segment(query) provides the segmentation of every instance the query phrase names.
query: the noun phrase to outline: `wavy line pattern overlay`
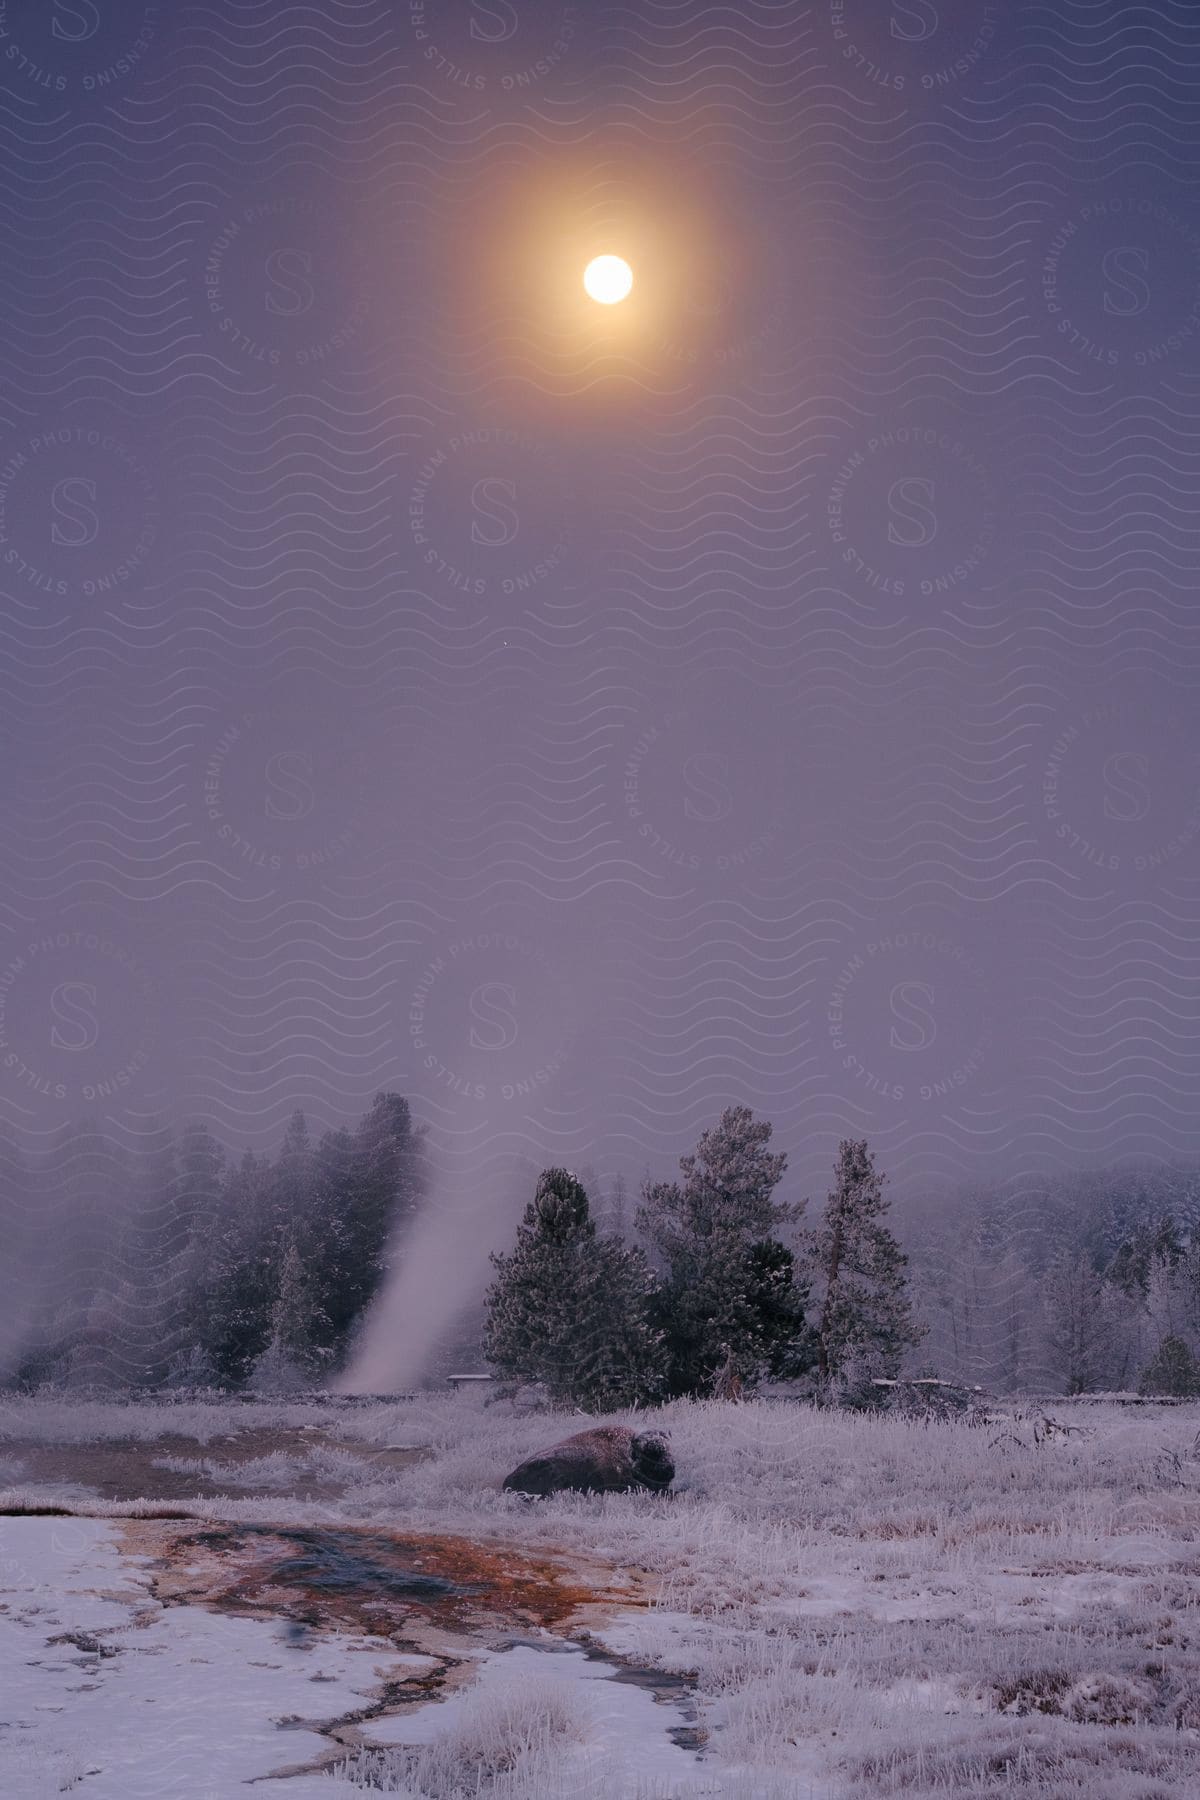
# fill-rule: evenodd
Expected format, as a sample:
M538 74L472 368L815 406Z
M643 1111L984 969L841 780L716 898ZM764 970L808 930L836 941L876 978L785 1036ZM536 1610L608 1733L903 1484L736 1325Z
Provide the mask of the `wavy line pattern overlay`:
M1200 471L1200 209L1189 142L1200 72L1200 19L1190 0L793 0L179 1L1 0L0 670L8 788L0 841L0 1137L61 1158L66 1193L82 1143L58 1134L85 1116L150 1167L165 1119L203 1118L233 1146L273 1145L297 1105L317 1128L354 1119L385 1086L410 1096L445 1173L445 1205L473 1218L501 1170L552 1161L628 1177L667 1168L724 1105L744 1101L772 1117L796 1195L821 1193L840 1135L869 1136L900 1195L1002 1181L1032 1229L1054 1170L1200 1150L1200 756L1197 481ZM628 256L636 288L624 308L590 305L579 272L602 249ZM72 1252L119 1266L119 1241L101 1229Z

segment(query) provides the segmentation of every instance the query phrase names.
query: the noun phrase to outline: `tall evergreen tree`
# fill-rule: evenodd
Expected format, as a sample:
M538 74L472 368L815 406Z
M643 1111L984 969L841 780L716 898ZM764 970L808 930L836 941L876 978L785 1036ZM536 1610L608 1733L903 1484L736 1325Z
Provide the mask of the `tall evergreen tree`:
M1200 1363L1186 1342L1178 1336L1169 1336L1163 1339L1152 1359L1142 1372L1138 1384L1139 1393L1149 1396L1156 1395L1183 1398L1194 1398L1200 1396Z
M586 1350L575 1398L588 1411L599 1412L655 1403L665 1396L666 1352L662 1334L655 1322L656 1283L641 1249L625 1244L619 1236L605 1234L595 1237L583 1336Z
M316 1155L304 1114L299 1108L290 1117L278 1155L273 1165L271 1206L273 1235L282 1246L304 1242L310 1230L314 1210L316 1185Z
M807 1285L799 1274L794 1252L777 1239L763 1239L752 1244L744 1257L740 1315L736 1318L738 1329L734 1338L757 1347L757 1373L790 1380L810 1371L816 1354L815 1335L806 1321ZM740 1368L736 1356L730 1353L731 1366Z
M1193 1229L1178 1272L1184 1298L1184 1313L1186 1333L1195 1350L1200 1351L1200 1229Z
M283 1257L271 1315L271 1346L303 1376L314 1380L328 1359L326 1323L315 1296L313 1284L306 1270L297 1244L293 1241L289 1244Z
M1048 1367L1047 1372L1054 1385L1071 1395L1103 1388L1111 1376L1114 1345L1114 1315L1112 1292L1086 1251L1062 1252L1050 1265L1042 1282L1042 1298Z
M382 1284L390 1264L419 1208L426 1180L423 1136L413 1123L407 1101L393 1093L380 1093L354 1133L343 1130L325 1132L316 1151L308 1225L298 1241L314 1305L313 1340L331 1366L346 1355L353 1331Z
M180 1330L173 1335L167 1379L187 1385L208 1385L216 1375L204 1348L210 1337L207 1308L214 1261L223 1224L222 1199L228 1166L223 1148L205 1123L190 1123L182 1129L178 1146L172 1204L187 1239L176 1274L180 1295Z
M647 1183L637 1217L638 1228L662 1266L655 1316L664 1334L668 1356L668 1390L673 1395L710 1395L718 1389L752 1387L766 1375L796 1374L808 1364L809 1336L803 1317L808 1290L796 1279L793 1257L775 1234L798 1217L802 1207L777 1203L773 1196L786 1168L786 1155L768 1152L773 1127L742 1105L726 1109L716 1126L702 1134L695 1153L680 1158L681 1182Z
M354 1138L354 1202L349 1221L352 1247L360 1289L359 1310L372 1298L389 1265L389 1253L400 1244L417 1215L422 1188L423 1140L412 1120L409 1102L394 1092L380 1092L359 1125Z
M614 1180L609 1199L607 1221L609 1229L613 1235L624 1240L628 1229L628 1196L626 1179L623 1173L618 1172Z
M925 1333L913 1320L907 1280L907 1259L885 1222L888 1209L884 1183L865 1140L842 1141L822 1224L808 1235L807 1248L819 1297L816 1328L818 1370L824 1382L836 1379L850 1368L876 1376L897 1377L905 1351L919 1343Z
M596 1232L583 1186L565 1169L543 1171L518 1231L514 1252L491 1257L498 1274L487 1294L484 1345L486 1358L505 1375L543 1383L556 1404L575 1404L594 1412L646 1403L660 1396L663 1370L661 1340L651 1320L652 1280L642 1254Z
M1125 1292L1146 1297L1156 1265L1164 1265L1174 1270L1184 1259L1185 1249L1178 1226L1169 1215L1139 1219L1120 1245L1106 1269L1107 1277Z
M222 1384L241 1387L269 1344L278 1277L274 1263L277 1247L273 1239L272 1172L268 1159L247 1150L237 1166L228 1170L223 1187L221 1217L210 1263L207 1288L204 1348Z
M188 1225L177 1212L178 1154L173 1127L162 1117L145 1130L131 1157L130 1214L122 1239L112 1315L118 1331L122 1382L132 1385L157 1386L166 1378L172 1359L185 1339L187 1303L184 1266L189 1239Z
M320 1318L317 1339L333 1364L356 1317L351 1218L354 1183L354 1143L350 1130L340 1128L323 1133L316 1150L312 1212L303 1254Z

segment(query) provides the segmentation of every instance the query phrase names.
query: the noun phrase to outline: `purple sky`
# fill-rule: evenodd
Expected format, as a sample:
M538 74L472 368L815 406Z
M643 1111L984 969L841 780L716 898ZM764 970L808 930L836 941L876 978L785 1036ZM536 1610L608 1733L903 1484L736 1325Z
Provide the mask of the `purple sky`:
M297 1104L317 1126L358 1116L380 1086L404 1091L462 1171L505 1151L638 1177L661 1171L733 1100L769 1114L800 1192L822 1190L840 1135L868 1135L899 1186L1198 1150L1200 846L1196 478L1200 470L1200 235L1194 128L1200 37L1193 6L822 0L809 4L260 3L1 2L0 514L5 792L0 911L0 1121L33 1146L86 1112L133 1145L157 1112L207 1118L229 1143L273 1144ZM635 294L611 312L582 298L581 268L601 250L630 257Z

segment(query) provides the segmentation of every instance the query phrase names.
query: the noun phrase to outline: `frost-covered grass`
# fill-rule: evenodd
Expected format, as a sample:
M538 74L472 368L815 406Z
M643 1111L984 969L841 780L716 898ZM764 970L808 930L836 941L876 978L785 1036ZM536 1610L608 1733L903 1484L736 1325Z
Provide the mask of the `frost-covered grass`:
M368 1753L354 1765L337 1771L327 1800L360 1800L363 1792L385 1792L405 1800L828 1800L830 1788L768 1775L708 1775L684 1780L646 1779L627 1773L610 1761L564 1776L562 1752L556 1748L530 1754L513 1770L492 1777L481 1773L466 1786L460 1782L451 1788L414 1784L429 1780L429 1764L419 1768L403 1764L390 1753Z
M236 1469L237 1485L250 1489L287 1492L295 1487L311 1472L305 1460L280 1451L240 1463ZM230 1465L214 1458L191 1458L169 1455L153 1458L153 1465L179 1474L200 1476L207 1481L218 1483L231 1475Z
M11 1400L0 1407L0 1437L60 1444L180 1433L207 1446L228 1432L319 1425L328 1442L238 1467L239 1498L219 1503L226 1518L344 1519L430 1528L580 1553L645 1573L653 1605L614 1620L603 1636L618 1652L692 1677L709 1743L693 1792L758 1799L872 1800L892 1796L1094 1796L1096 1800L1158 1800L1200 1792L1200 1407L1038 1402L1069 1431L1044 1434L1030 1412L983 1425L842 1414L775 1404L669 1406L653 1418L671 1437L678 1473L672 1496L559 1497L535 1504L498 1491L503 1474L526 1455L591 1422L580 1417L512 1414L472 1393L364 1406L194 1403L168 1407ZM519 1771L476 1753L500 1728L456 1718L439 1750L369 1752L352 1780L441 1800L484 1792L495 1800L588 1799L589 1773L553 1785L571 1732L588 1734L586 1711L564 1723L547 1705L540 1723L521 1711ZM289 1496L281 1482L336 1473L343 1497L316 1507ZM387 1446L420 1444L432 1454L401 1469L371 1458ZM635 1800L637 1781L616 1791Z
M454 1727L438 1729L427 1743L402 1750L386 1748L370 1751L350 1764L347 1773L352 1786L393 1792L402 1784L416 1792L452 1799L455 1793L494 1790L498 1779L508 1784L561 1764L565 1756L585 1743L591 1719L584 1698L561 1683L524 1672L495 1684L478 1683L463 1699Z

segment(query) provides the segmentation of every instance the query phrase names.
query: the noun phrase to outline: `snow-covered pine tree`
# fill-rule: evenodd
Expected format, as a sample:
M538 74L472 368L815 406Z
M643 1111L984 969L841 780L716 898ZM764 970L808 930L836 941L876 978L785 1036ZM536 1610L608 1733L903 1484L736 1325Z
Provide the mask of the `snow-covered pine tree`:
M316 1150L312 1209L304 1250L315 1301L326 1321L323 1344L334 1361L342 1351L359 1310L360 1298L354 1277L356 1234L353 1229L353 1206L355 1159L354 1141L349 1129L341 1127L323 1132Z
M608 1203L607 1222L610 1232L619 1239L624 1240L628 1229L628 1195L626 1179L623 1173L618 1172L614 1180Z
M239 1163L226 1169L221 1202L221 1214L208 1272L205 1310L207 1327L202 1348L207 1352L222 1385L240 1387L269 1343L277 1274L273 1269L271 1165L267 1159L247 1149Z
M775 1238L754 1242L746 1253L742 1266L743 1280L741 1291L744 1309L739 1320L739 1336L756 1348L759 1369L750 1379L751 1386L765 1374L778 1379L795 1379L812 1369L816 1351L815 1336L805 1317L809 1289L798 1271L793 1251ZM744 1364L737 1358L739 1379L746 1381Z
M166 1118L158 1118L144 1130L132 1158L130 1174L130 1216L118 1243L120 1264L113 1290L113 1316L118 1336L113 1341L113 1375L126 1385L156 1387L165 1380L171 1361L188 1339L186 1268L190 1236L188 1221L177 1212L178 1153L173 1130Z
M1200 1397L1200 1363L1184 1340L1177 1335L1169 1335L1162 1340L1154 1356L1141 1373L1138 1384L1138 1392L1144 1395L1156 1395L1185 1398Z
M222 1195L226 1169L225 1151L203 1122L185 1125L179 1140L176 1173L172 1190L172 1205L187 1238L177 1272L180 1329L173 1335L167 1380L173 1385L211 1385L216 1374L203 1347L209 1335L206 1311L209 1277L222 1215Z
M792 1255L774 1234L799 1216L802 1206L776 1203L773 1194L786 1169L786 1154L770 1154L771 1123L755 1119L749 1107L726 1108L716 1126L701 1135L695 1154L680 1158L681 1181L645 1184L637 1225L661 1264L663 1273L655 1313L664 1334L668 1357L668 1391L673 1395L703 1395L751 1388L766 1375L795 1375L808 1365L810 1339L803 1316L808 1291L796 1280Z
M1111 1319L1113 1344L1107 1381L1115 1388L1125 1389L1147 1364L1156 1345L1173 1336L1189 1337L1186 1325L1193 1309L1189 1306L1188 1251L1184 1233L1171 1214L1148 1211L1141 1218L1136 1215L1104 1269L1107 1311ZM1129 1226L1129 1201L1117 1216ZM1157 1204L1157 1190L1151 1189L1149 1204Z
M543 1172L518 1230L514 1252L492 1254L491 1261L497 1272L485 1298L484 1355L504 1376L542 1383L556 1403L570 1403L575 1387L586 1271L595 1237L584 1189L569 1172L554 1167Z
M1145 1302L1155 1272L1177 1270L1185 1257L1185 1245L1178 1226L1170 1215L1139 1219L1120 1244L1108 1264L1105 1272L1108 1280L1131 1294L1137 1292Z
M661 1392L662 1345L650 1318L652 1279L641 1254L597 1233L584 1188L568 1171L554 1167L543 1172L520 1225L514 1252L491 1257L497 1275L487 1293L484 1344L485 1357L505 1376L543 1383L555 1403L573 1404L594 1412L647 1403Z
M355 1203L352 1231L372 1279L372 1292L364 1295L364 1305L387 1269L387 1251L417 1215L421 1190L422 1134L413 1122L408 1101L395 1092L379 1092L354 1133L355 1161Z
M1107 1387L1112 1378L1117 1335L1114 1290L1107 1284L1085 1249L1057 1254L1046 1271L1041 1286L1044 1338L1047 1354L1047 1374L1064 1391L1071 1395Z
M316 1174L316 1156L303 1110L297 1109L290 1117L273 1170L273 1231L285 1245L302 1241L309 1229L315 1202Z
M333 1364L345 1356L355 1329L385 1278L391 1257L417 1213L425 1182L424 1145L421 1130L413 1124L408 1102L397 1093L380 1092L353 1133L341 1129L323 1134L313 1160L307 1225L297 1238L312 1290L321 1338Z
M582 1334L580 1371L576 1385L576 1400L587 1411L598 1412L651 1404L663 1398L666 1368L663 1335L654 1322L655 1281L643 1253L615 1236L596 1236L593 1245L593 1265L587 1287L586 1328Z
M283 1257L272 1313L271 1347L310 1382L315 1380L328 1358L328 1352L324 1347L326 1321L320 1309L297 1243L293 1240L288 1245Z
M921 1341L925 1332L913 1319L907 1276L907 1259L884 1221L890 1205L884 1194L885 1177L877 1171L866 1140L846 1140L840 1144L833 1185L821 1224L807 1236L807 1251L819 1300L816 1325L818 1370L825 1383L846 1374L851 1364L862 1375L895 1378L899 1373L905 1351Z
M1184 1335L1194 1351L1200 1351L1200 1228L1193 1227L1185 1254L1179 1271L1185 1297L1184 1314L1185 1322Z

